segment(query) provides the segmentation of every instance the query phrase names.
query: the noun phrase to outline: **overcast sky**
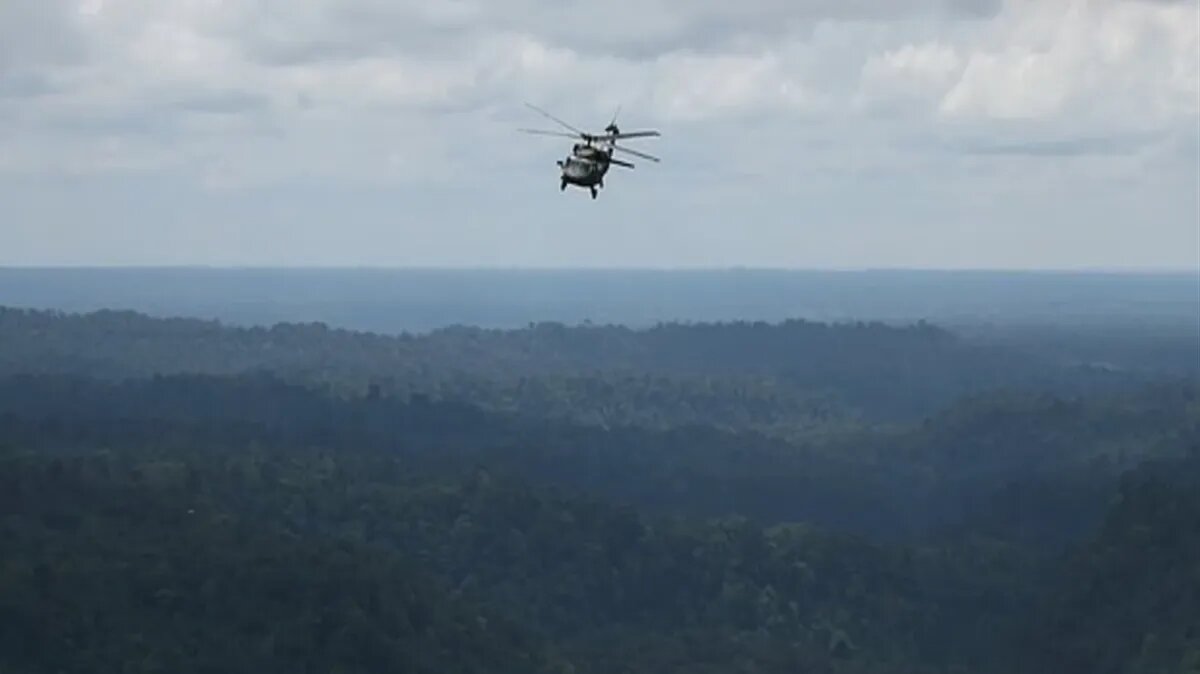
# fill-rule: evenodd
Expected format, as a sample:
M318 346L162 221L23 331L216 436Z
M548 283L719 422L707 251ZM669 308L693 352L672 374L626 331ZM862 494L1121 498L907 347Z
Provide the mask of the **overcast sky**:
M0 264L647 266L1102 268L1196 268L1200 256L1200 0L616 0L589 3L533 0L0 0ZM582 127L600 131L620 104L622 129L657 128L663 137L629 143L664 160L613 171L598 201L577 188L560 193L555 163L571 141L518 134L516 127L552 127L523 102L535 103Z

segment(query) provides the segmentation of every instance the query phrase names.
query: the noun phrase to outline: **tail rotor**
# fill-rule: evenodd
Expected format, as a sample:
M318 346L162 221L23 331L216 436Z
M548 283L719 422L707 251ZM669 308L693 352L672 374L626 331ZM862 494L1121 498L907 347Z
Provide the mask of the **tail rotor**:
M618 105L610 123L604 130L611 135L619 135L620 131L617 125L617 118L621 110L621 105Z

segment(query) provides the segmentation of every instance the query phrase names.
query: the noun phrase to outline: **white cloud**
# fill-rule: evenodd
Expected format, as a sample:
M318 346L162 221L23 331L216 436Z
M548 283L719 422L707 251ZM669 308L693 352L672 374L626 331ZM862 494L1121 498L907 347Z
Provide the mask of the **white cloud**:
M8 175L170 176L199 190L259 189L317 180L326 185L412 187L471 185L500 199L514 184L554 184L553 162L564 146L518 136L513 129L545 123L520 105L535 101L580 125L599 128L621 104L623 126L657 126L665 133L653 150L668 161L623 182L623 190L654 186L668 203L696 183L715 186L703 199L737 214L752 208L791 212L798 191L831 214L852 186L873 191L883 219L888 186L955 202L950 186L977 194L1033 194L1050 174L1078 199L1095 185L1120 180L1179 186L1164 175L1193 176L1200 97L1200 1L1096 0L702 0L683 4L661 0L566 3L544 0L174 0L9 0L0 3L0 193ZM1190 195L1174 192L1176 222L1192 215ZM722 218L715 205L704 217Z
M954 46L937 42L920 44L907 44L881 54L869 56L862 69L861 86L855 100L856 109L872 109L895 110L898 105L905 103L914 103L927 109L962 75L962 59Z
M1011 3L968 57L960 79L941 101L941 111L948 116L1008 119L1037 119L1054 118L1093 120L1123 128L1177 122L1196 114L1200 87L1200 26L1196 3L1102 2L1083 0L1040 1L1018 0Z
M788 73L779 59L771 55L749 56L705 56L690 54L679 54L661 58L654 65L654 109L662 119L688 121L720 117L731 112L748 111L782 114L808 109L814 104L814 95L806 91L806 84Z

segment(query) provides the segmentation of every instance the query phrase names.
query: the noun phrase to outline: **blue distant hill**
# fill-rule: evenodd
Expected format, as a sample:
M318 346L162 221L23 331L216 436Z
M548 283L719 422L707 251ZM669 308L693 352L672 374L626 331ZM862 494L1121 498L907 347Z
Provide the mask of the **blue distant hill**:
M387 333L420 332L455 324L508 328L544 321L614 323L638 326L664 321L780 320L795 318L829 321L858 320L903 321L928 320L947 325L1016 325L1089 326L1119 324L1180 327L1195 326L1200 318L1200 278L1195 274L1150 274L960 271L801 271L737 269L702 271L623 270L291 269L138 268L0 268L0 305L81 311L105 308L130 309L154 315L211 318L242 325L321 321L332 326Z

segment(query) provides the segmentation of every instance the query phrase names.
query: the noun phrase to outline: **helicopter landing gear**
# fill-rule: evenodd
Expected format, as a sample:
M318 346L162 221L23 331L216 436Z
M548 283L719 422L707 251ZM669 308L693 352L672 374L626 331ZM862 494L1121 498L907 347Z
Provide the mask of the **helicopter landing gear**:
M590 188L591 198L596 200L597 196L597 190L595 186L591 186Z
M567 184L568 184L566 180L562 180L561 183L560 187L560 191L565 191Z

